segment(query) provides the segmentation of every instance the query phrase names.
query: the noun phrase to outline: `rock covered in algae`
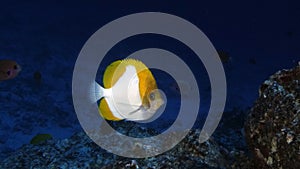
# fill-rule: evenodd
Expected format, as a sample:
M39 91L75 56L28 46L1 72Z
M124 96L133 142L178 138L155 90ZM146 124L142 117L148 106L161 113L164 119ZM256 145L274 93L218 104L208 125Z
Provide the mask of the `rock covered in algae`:
M279 71L273 75L261 85L259 92L259 97L252 108L247 121L245 124L245 128L248 145L254 157L254 162L258 168L291 169L300 168L300 64L298 66L292 69Z

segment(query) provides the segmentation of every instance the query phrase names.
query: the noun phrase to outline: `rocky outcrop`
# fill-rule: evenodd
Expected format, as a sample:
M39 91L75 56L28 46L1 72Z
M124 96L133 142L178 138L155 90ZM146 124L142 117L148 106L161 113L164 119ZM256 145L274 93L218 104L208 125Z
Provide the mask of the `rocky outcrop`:
M292 69L279 71L273 75L261 85L259 92L259 97L250 111L250 113L245 125L246 136L249 147L253 155L256 168L293 169L300 168L300 64L298 66Z

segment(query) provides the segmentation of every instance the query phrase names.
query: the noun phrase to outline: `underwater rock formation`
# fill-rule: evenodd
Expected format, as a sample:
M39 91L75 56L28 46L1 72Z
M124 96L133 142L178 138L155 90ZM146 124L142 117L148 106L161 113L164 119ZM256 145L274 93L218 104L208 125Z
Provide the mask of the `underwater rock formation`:
M83 132L76 133L68 139L60 140L49 139L36 145L29 144L24 146L0 163L0 168L49 168L104 168L102 169L111 168L188 168L225 168L225 163L223 155L220 152L218 145L214 141L210 140L201 144L198 142L200 130L193 130L176 146L173 149L162 154L154 157L139 159L133 159L117 156L102 149L97 145ZM122 129L127 131L135 132L140 129L133 129L135 125L130 125Z
M248 118L245 124L246 139L253 156L257 168L286 169L293 169L300 168L300 92L300 64L298 66L292 69L279 71L273 75L261 85L259 92L259 96L251 110Z

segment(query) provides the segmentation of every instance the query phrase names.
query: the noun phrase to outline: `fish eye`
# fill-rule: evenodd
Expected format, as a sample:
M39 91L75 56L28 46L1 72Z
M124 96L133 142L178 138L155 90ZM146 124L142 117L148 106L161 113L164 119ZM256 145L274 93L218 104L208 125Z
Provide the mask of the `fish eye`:
M9 76L11 73L10 69L9 71L8 71L5 73Z
M16 70L19 68L17 67L19 66L15 65L12 67Z
M149 97L151 101L155 100L155 93L153 92L151 93L150 93Z

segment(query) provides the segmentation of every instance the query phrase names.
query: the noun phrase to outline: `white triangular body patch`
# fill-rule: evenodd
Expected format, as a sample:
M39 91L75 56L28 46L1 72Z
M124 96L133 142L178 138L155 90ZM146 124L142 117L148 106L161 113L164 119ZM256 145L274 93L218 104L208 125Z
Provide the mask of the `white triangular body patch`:
M121 114L125 119L128 113L136 111L142 105L142 101L140 97L139 86L139 80L137 74L136 68L134 66L128 65L130 66L127 66L125 71L123 74L111 89L111 95L110 100L119 114Z

